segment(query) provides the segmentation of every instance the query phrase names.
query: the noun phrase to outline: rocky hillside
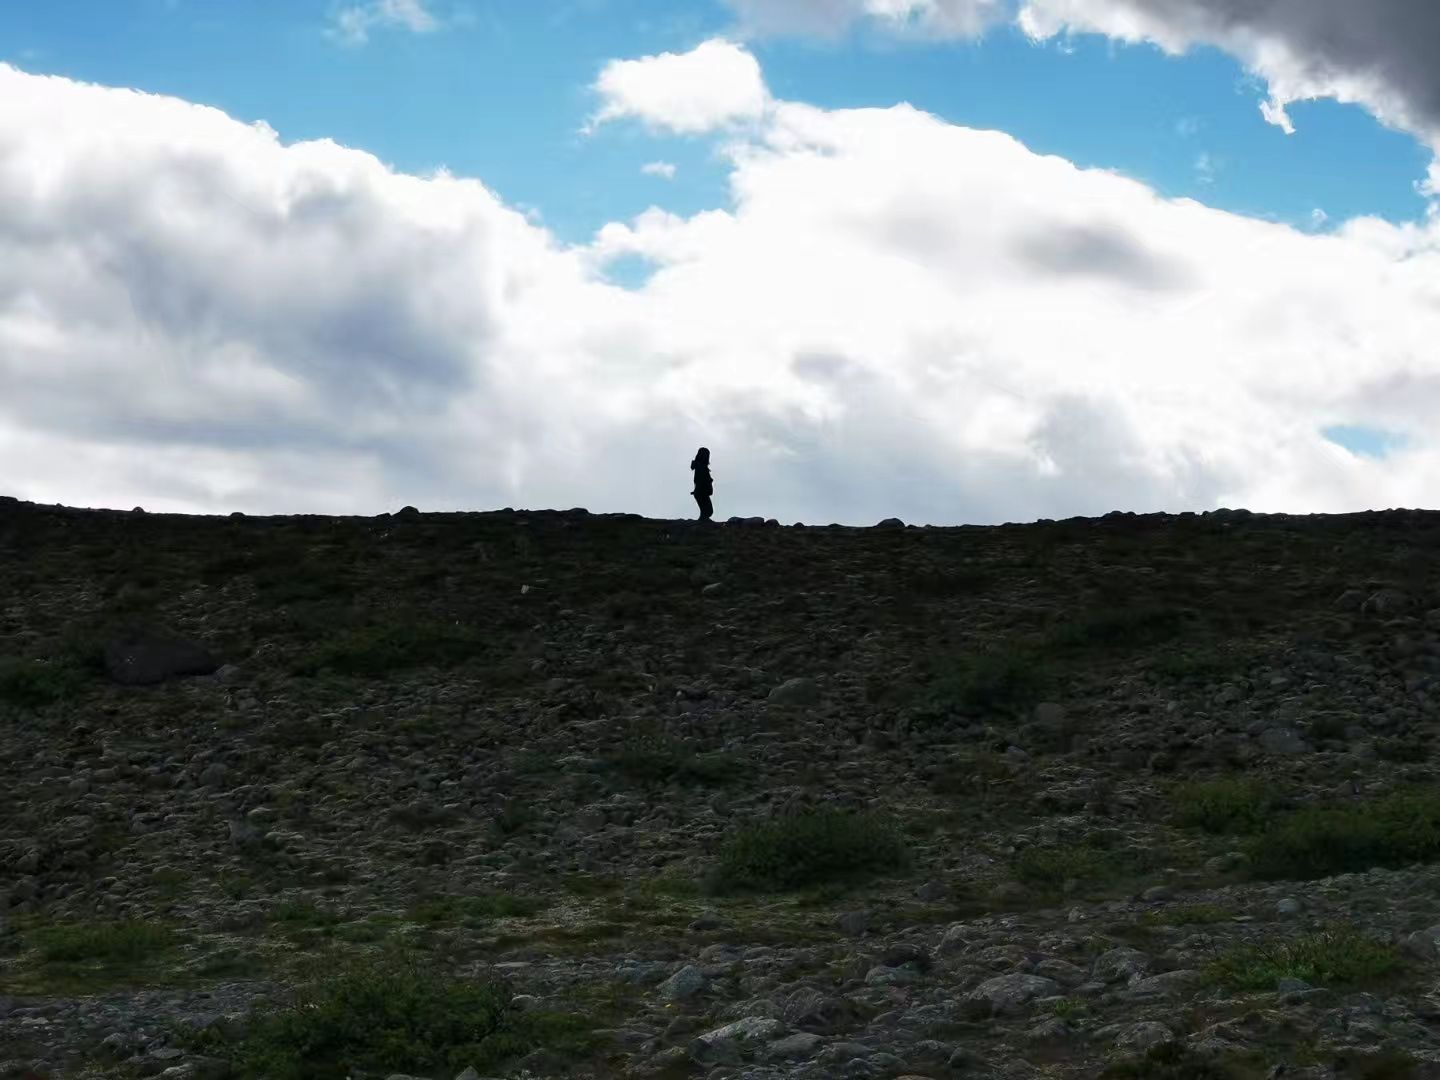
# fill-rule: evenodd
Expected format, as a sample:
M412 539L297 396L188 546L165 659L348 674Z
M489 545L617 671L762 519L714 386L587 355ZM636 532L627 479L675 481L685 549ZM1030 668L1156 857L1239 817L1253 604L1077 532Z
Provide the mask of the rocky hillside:
M576 511L210 519L0 504L0 1078L307 1077L1200 1078L1440 1077L1440 803L1434 741L1440 715L1440 515L1403 511L1337 517L1133 515L989 528L710 526Z

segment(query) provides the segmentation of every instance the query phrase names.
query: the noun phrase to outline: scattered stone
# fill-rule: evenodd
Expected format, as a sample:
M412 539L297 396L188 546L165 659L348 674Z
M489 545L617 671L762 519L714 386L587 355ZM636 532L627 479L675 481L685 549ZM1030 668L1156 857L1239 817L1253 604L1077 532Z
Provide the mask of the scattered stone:
M1150 968L1151 960L1145 953L1130 947L1118 947L1104 953L1097 958L1092 969L1092 977L1110 983L1130 980L1144 975Z
M818 685L812 678L791 678L773 689L769 694L767 700L773 704L785 706L800 706L817 704L820 700L820 693Z
M1301 902L1294 898L1285 898L1278 901L1275 906L1276 913L1283 917L1292 917L1300 914L1303 910L1303 906Z
M765 1049L764 1056L767 1061L793 1060L812 1056L823 1041L822 1037L812 1033L798 1032L770 1042Z
M1055 980L1027 974L1011 974L988 979L963 998L966 1012L973 1016L994 1016L1018 1013L1036 998L1059 995L1062 989Z
M1164 1024L1156 1022L1142 1022L1125 1027L1116 1038L1115 1044L1118 1049L1133 1054L1144 1054L1158 1047L1168 1045L1176 1040L1174 1032Z
M1296 730L1286 727L1272 727L1260 733L1259 742L1266 752L1282 756L1297 756L1314 752L1313 748Z
M124 632L111 639L104 651L105 668L111 679L120 684L133 686L154 685L173 678L213 674L220 666L210 653L196 643L162 631L133 629Z
M681 1001L686 1000L703 991L710 981L698 966L686 965L660 985L658 992L661 998L668 1001Z

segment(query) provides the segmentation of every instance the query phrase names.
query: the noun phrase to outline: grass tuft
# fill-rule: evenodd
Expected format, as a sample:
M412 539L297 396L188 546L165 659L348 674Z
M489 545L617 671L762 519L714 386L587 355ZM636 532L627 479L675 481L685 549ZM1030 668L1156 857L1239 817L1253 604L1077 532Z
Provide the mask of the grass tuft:
M519 1011L511 1005L511 994L506 984L494 979L455 979L436 974L410 953L390 949L380 957L344 960L332 976L300 990L293 1004L252 1016L241 1032L228 1034L212 1027L189 1038L191 1049L227 1058L243 1080L341 1080L358 1071L431 1073L439 1070L456 1071L472 1066L482 1071L541 1046L562 1053L578 1052L587 1046L585 1021L577 1017Z
M1400 957L1395 948L1366 935L1354 927L1338 925L1285 941L1235 947L1219 955L1205 970L1211 982L1238 990L1269 991L1283 978L1295 978L1317 986L1352 986L1372 983L1394 973L1400 967Z
M708 882L711 891L728 892L751 890L788 891L831 882L839 882L902 869L908 865L908 852L900 833L891 822L871 814L820 810L778 817L739 829L724 845Z

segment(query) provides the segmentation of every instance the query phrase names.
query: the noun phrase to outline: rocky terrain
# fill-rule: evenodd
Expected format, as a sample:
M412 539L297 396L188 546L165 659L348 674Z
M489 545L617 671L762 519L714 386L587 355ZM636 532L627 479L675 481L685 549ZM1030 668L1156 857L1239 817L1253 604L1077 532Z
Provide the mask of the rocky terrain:
M1440 1077L1440 804L1434 738L1440 719L1440 514L1400 511L1345 516L1133 515L986 528L790 527L748 518L714 526L576 511L215 519L0 504L0 1078L306 1077L1193 1078Z

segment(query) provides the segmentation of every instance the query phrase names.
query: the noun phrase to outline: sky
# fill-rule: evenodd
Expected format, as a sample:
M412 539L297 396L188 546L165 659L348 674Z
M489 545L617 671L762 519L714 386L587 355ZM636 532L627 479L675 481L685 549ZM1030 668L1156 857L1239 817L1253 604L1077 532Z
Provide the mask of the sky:
M1263 511L1326 512L1434 504L1440 449L1429 422L1440 402L1440 8L1425 0L706 0L19 0L0 8L0 481L5 493L39 501L199 513L374 513L410 504L429 510L551 506L689 516L689 460L698 444L711 447L718 513L864 525L888 516L938 525L1241 506Z

